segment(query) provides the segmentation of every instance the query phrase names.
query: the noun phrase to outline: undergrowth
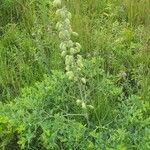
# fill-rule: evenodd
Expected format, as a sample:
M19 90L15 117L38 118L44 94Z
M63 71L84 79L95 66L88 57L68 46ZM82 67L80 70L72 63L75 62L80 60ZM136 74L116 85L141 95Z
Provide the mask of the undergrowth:
M55 0L45 0L41 1L33 0L1 0L0 7L0 149L5 150L83 150L150 150L150 101L150 59L149 50L150 46L149 21L149 6L150 4L148 0L113 0L73 0L69 1Z

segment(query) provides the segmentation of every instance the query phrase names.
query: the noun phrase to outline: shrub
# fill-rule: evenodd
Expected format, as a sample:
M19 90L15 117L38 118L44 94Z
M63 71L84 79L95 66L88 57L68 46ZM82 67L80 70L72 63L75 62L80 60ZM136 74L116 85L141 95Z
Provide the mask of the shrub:
M112 109L110 114L114 114L111 119L103 124L102 118L97 126L96 123L97 120L92 119L92 110L89 118L90 126L88 126L85 117L84 112L80 110L73 99L73 97L77 94L70 83L70 81L66 78L64 73L56 71L53 71L53 73L50 77L46 76L43 82L38 82L32 87L23 89L21 95L13 101L7 104L0 104L0 145L2 149L72 149L120 149L121 147L125 149L134 149L135 146L138 149L146 149L150 147L149 138L150 127L149 120L150 119L147 111L149 106L148 103L142 103L137 96L133 96L126 100L119 103L119 105L113 101L117 107L112 107L112 103L109 102L103 104L96 101L95 100L97 111L103 111L107 112L107 110L103 108L105 104L107 109ZM100 90L102 95L106 95L111 91L113 96L118 94L118 89L114 88L109 80L104 78L101 85L105 85ZM111 95L109 94L106 100L112 99ZM102 117L105 114L101 114ZM98 85L97 89L99 89Z

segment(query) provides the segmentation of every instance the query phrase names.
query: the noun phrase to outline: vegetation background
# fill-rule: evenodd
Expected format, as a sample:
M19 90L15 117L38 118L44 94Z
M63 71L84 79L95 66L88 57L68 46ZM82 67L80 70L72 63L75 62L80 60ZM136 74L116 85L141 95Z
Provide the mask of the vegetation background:
M81 54L84 58L84 65L83 72L87 80L85 89L87 106L86 111L78 104L79 94L77 85L66 77L64 61L61 57L61 53L59 47L60 42L57 31L55 26L59 18L55 14L56 10L53 5L53 0L0 0L0 149L9 150L55 150L59 149L66 150L150 150L150 0L66 0L65 5L72 15L71 26L80 36L72 38L77 41L82 45Z

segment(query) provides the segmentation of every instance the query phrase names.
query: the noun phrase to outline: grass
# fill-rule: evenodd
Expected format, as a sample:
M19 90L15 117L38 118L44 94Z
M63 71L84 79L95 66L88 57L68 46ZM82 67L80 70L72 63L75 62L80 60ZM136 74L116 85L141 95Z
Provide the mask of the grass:
M149 10L150 5L150 1L148 0L141 0L137 1L139 0L133 1L135 0L128 1L130 0L124 0L124 3L126 7L127 11L128 21L131 22L129 23L133 25L140 24L146 24L147 26L149 25L150 15L149 16L150 12L150 8Z
M150 145L149 141L150 126L149 122L150 106L149 108L150 92L150 35L149 27L150 13L150 4L149 0L100 0L77 0L65 1L66 6L72 15L71 24L72 29L80 35L77 37L72 37L72 40L80 43L82 47L80 54L84 57L83 62L84 66L81 72L86 80L86 84L81 89L79 95L79 84L67 79L64 61L61 56L61 51L59 47L60 42L56 28L56 24L59 19L55 13L56 9L52 4L53 1L44 0L39 2L38 0L2 0L0 7L0 149L19 149L40 149L44 150L55 149L86 149L90 150L97 149L104 149L120 150L131 149L144 150L149 149ZM80 102L81 97L86 100L86 111Z

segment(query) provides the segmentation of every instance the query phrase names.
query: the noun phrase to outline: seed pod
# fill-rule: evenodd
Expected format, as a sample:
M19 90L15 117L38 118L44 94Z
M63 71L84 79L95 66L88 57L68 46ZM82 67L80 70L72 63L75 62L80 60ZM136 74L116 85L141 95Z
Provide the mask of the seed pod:
M77 62L78 66L82 68L83 66L82 60L82 56L81 55L77 55Z
M87 106L91 109L94 109L94 106L90 105Z
M69 12L68 11L67 18L69 19L73 18L72 17L71 13Z
M77 63L80 68L83 68L83 65L81 61L78 61Z
M67 40L70 39L70 32L69 34L68 30L63 30L59 32L59 38L63 40Z
M69 60L65 58L65 65L70 65L70 64Z
M80 58L77 59L77 64L79 68L83 68L84 67L82 61L82 59Z
M60 7L61 5L61 0L54 0L53 5L55 7Z
M76 47L80 49L82 48L80 44L79 43L75 43Z
M56 29L59 31L63 29L63 25L59 22L56 24Z
M68 76L69 80L73 80L74 76L73 71L69 71L65 74Z
M82 104L82 109L86 109L86 105L83 101Z
M74 78L74 76L69 76L69 78L68 76L69 80L73 80Z
M74 59L72 55L66 55L65 60L65 65L69 65L73 64Z
M62 51L61 56L64 57L66 56L66 51Z
M66 25L70 25L70 21L67 17L64 21L64 22Z
M59 37L60 39L64 39L65 37L64 33L62 31L60 32L59 33Z
M78 33L74 32L72 32L72 35L76 37L78 36Z
M82 102L79 98L76 102L78 106L82 103Z
M78 54L80 52L80 48L77 47L75 48Z
M82 60L82 56L78 54L77 57L78 60Z
M70 35L68 31L66 30L62 30L64 31L60 31L59 34L59 38L63 40L69 39L70 37Z
M76 49L72 48L70 48L70 52L72 55L77 53Z
M67 18L66 17L66 13L64 9L63 8L60 14L60 17L63 19Z
M79 67L77 67L77 71L81 71L81 68Z
M70 62L70 63L74 61L74 57L71 55L69 55L68 59Z
M62 9L57 9L56 11L56 15L59 16L60 16Z
M66 71L69 71L70 70L70 66L68 64L65 68Z
M70 39L67 43L68 48L69 47L73 47L73 43Z
M85 84L86 84L86 79L85 78L81 78L82 83Z
M78 80L78 78L76 77L74 77L74 81L77 82Z
M65 43L61 43L60 46L59 46L62 51L66 51L67 47L66 49L66 44Z

